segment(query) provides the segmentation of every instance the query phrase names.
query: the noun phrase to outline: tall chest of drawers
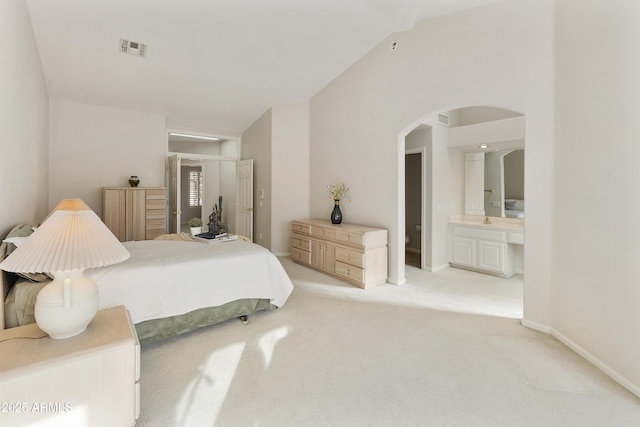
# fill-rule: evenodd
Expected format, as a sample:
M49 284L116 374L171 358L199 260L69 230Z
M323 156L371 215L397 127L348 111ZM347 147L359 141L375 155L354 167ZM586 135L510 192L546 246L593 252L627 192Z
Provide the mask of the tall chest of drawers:
M167 220L166 189L161 187L155 188L149 188L137 187L133 188L125 187L108 187L103 189L103 220L106 225L120 241L143 240L152 240L158 236L166 233Z
M295 262L309 267L330 275L360 288L368 288L386 282L387 278L387 246L388 234L386 229L354 224L333 224L327 220L315 219L293 220L291 233L290 248L292 258Z

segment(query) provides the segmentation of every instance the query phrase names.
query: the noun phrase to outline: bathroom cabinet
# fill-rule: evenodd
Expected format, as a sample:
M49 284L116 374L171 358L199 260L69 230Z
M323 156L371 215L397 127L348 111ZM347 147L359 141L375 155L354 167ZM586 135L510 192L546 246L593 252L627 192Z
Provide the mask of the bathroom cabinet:
M481 272L494 274L504 277L511 277L518 271L518 260L517 245L524 244L523 230L518 228L502 227L498 225L486 225L480 224L449 224L449 262L451 266L465 268Z

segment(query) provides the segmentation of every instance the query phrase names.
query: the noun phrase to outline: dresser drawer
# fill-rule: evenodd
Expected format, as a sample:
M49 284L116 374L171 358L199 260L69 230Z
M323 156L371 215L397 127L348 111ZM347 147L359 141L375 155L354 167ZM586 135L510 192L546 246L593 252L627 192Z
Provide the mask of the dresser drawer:
M311 226L306 224L302 224L294 222L293 224L292 222L292 231L298 233L307 234L311 235Z
M494 230L488 230L455 226L454 229L454 237L459 237L475 239L484 240L490 240L502 242L506 242L506 233L502 231Z
M339 247L336 247L335 256L336 261L340 261L350 265L362 268L364 267L364 253Z
M311 263L311 257L310 252L302 250L298 248L292 247L291 250L291 255L292 259L309 264Z
M148 189L145 191L146 203L146 209L159 209L164 210L166 207L166 199L165 190L154 190Z
M357 233L351 233L338 230L335 234L335 239L338 241L350 243L360 245L364 245L364 235Z
M364 269L356 267L342 262L336 261L335 264L335 273L341 276L355 280L359 282L364 282Z
M515 244L524 245L524 233L520 232L509 232L508 235L507 239L507 243L511 243Z
M146 217L147 221L152 220L160 220L162 221L162 225L164 225L166 218L166 212L163 208L163 210L147 210L146 213Z
M152 229L160 229L164 230L166 222L164 218L160 219L148 219L146 222L146 228L147 230Z
M332 229L315 226L312 226L311 233L312 235L329 239L335 239L336 234L336 230Z
M311 247L311 243L310 240L306 239L301 239L296 237L292 237L291 240L291 246L294 248L300 249L306 251L310 251Z

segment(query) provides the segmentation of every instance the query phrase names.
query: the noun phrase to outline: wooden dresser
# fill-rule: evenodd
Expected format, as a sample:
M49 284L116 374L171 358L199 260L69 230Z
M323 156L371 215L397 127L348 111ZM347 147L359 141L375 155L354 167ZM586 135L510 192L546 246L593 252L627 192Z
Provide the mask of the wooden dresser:
M0 405L0 425L6 426L31 425L98 426L134 426L139 414L140 345L134 327L124 306L100 310L84 332L71 338L55 340L50 338L34 324L27 325L0 331Z
M166 206L166 188L158 188L108 187L103 189L103 221L120 241L143 240L151 240L160 235L166 233L167 221Z
M315 269L361 288L366 288L387 282L387 247L388 233L385 229L353 224L332 224L329 220L309 219L293 221L290 248L292 258L295 262Z

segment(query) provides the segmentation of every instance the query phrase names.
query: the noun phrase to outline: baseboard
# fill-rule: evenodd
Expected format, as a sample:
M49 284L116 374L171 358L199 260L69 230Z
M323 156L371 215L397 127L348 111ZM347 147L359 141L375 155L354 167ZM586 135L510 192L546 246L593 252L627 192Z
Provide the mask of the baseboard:
M428 271L433 272L438 272L446 269L450 267L450 266L447 262L446 264L442 264L438 266L429 268L427 268Z
M407 283L406 280L406 278L402 278L402 280L393 280L389 277L388 279L387 277L387 283L393 284L394 285L401 286Z
M272 253L277 257L290 257L291 255L291 253Z
M546 325L526 320L527 319L521 319L521 324L526 327L531 329L551 335L600 370L606 375L636 396L640 398L640 387L616 371L589 352L563 334L561 332Z
M578 354L600 370L616 382L625 388L636 396L640 398L640 387L622 375L592 354L557 330L551 329L551 335L553 336L572 350Z
M552 330L549 326L545 325L535 322L530 321L525 319L521 319L520 323L524 326L530 329L531 329L551 335L552 335Z

